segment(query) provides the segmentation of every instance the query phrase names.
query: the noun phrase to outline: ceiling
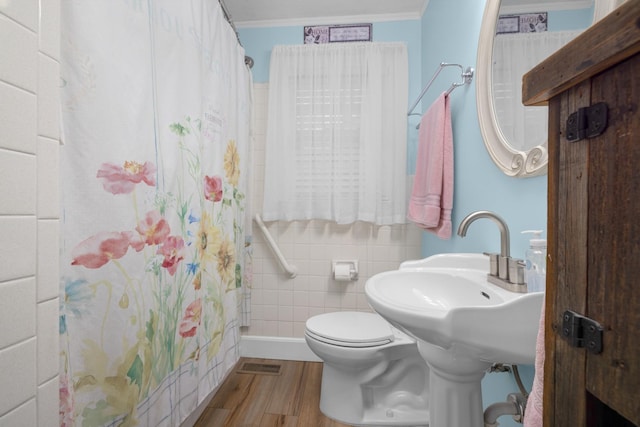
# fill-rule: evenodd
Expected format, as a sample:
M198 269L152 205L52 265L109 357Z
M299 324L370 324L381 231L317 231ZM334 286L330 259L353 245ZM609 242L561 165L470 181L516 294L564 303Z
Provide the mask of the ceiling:
M251 27L297 25L320 25L354 23L364 23L397 20L420 19L423 14L429 0L222 0L236 27ZM588 7L594 0L503 0L503 5L524 12Z
M419 19L422 15L428 0L224 0L223 2L230 15L232 20L237 27L258 26L299 25L337 24L412 19Z

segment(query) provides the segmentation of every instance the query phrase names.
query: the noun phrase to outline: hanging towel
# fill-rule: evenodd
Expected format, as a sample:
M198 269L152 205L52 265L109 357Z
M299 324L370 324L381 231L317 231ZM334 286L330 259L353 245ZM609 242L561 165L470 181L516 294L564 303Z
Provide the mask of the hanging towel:
M543 423L543 384L545 356L544 338L545 320L545 306L543 303L536 344L535 367L535 372L532 390L529 396L525 412L524 423L524 427L542 427Z
M415 176L408 211L408 219L415 222L417 226L435 234L442 239L450 239L452 231L451 215L453 200L453 146L451 120L451 116L448 96L443 92L430 107L421 119L419 131L417 159Z

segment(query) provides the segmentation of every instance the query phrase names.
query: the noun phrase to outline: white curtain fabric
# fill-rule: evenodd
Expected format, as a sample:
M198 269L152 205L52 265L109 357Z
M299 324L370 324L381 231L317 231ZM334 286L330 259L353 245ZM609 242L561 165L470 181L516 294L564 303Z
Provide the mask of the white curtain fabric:
M143 426L178 427L218 387L238 360L242 299L251 276L250 231L246 204L250 168L251 76L244 63L244 52L217 1L203 0L91 1L61 0L61 94L65 145L61 147L61 188L62 192L60 333L61 337L60 403L60 426Z
M526 151L545 142L548 137L547 119L548 112L546 107L525 107L522 103L522 77L536 65L556 51L578 35L581 31L499 34L494 38L493 65L493 91L494 105L502 133L515 149Z
M408 65L406 45L399 43L342 43L318 45L275 46L271 55L263 214L264 220L302 220L317 219L332 220L341 224L363 221L379 224L406 223L406 167L407 123L405 114L408 98Z
M610 13L615 9L624 3L627 0L594 0L594 12L593 23L595 23Z

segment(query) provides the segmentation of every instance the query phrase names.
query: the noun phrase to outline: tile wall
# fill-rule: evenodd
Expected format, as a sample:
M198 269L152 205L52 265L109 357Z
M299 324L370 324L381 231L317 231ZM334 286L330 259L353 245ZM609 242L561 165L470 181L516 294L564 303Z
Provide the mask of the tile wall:
M59 242L58 152L59 146L59 90L60 0L0 0L0 44L2 55L0 62L0 426L25 427L58 426L58 373L59 347L58 332Z
M252 311L251 326L242 330L244 335L303 338L306 319L320 313L349 310L371 311L364 294L364 285L367 278L379 272L397 268L402 261L421 258L421 231L413 225L377 226L361 222L346 226L324 221L305 221L301 222L268 222L267 227L290 264L296 266L299 275L292 279L283 272L257 225L253 223L254 249L254 271L251 304ZM264 172L264 155L268 94L268 84L254 84L254 129L252 211L259 213L262 205ZM352 282L337 282L331 279L331 259L357 259L359 263L359 280Z

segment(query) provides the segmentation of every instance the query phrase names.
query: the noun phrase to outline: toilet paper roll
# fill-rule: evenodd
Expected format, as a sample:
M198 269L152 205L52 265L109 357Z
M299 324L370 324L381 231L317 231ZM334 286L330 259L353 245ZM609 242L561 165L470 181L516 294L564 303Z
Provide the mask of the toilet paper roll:
M334 269L334 280L341 282L347 281L351 281L351 265L347 263L336 263Z

